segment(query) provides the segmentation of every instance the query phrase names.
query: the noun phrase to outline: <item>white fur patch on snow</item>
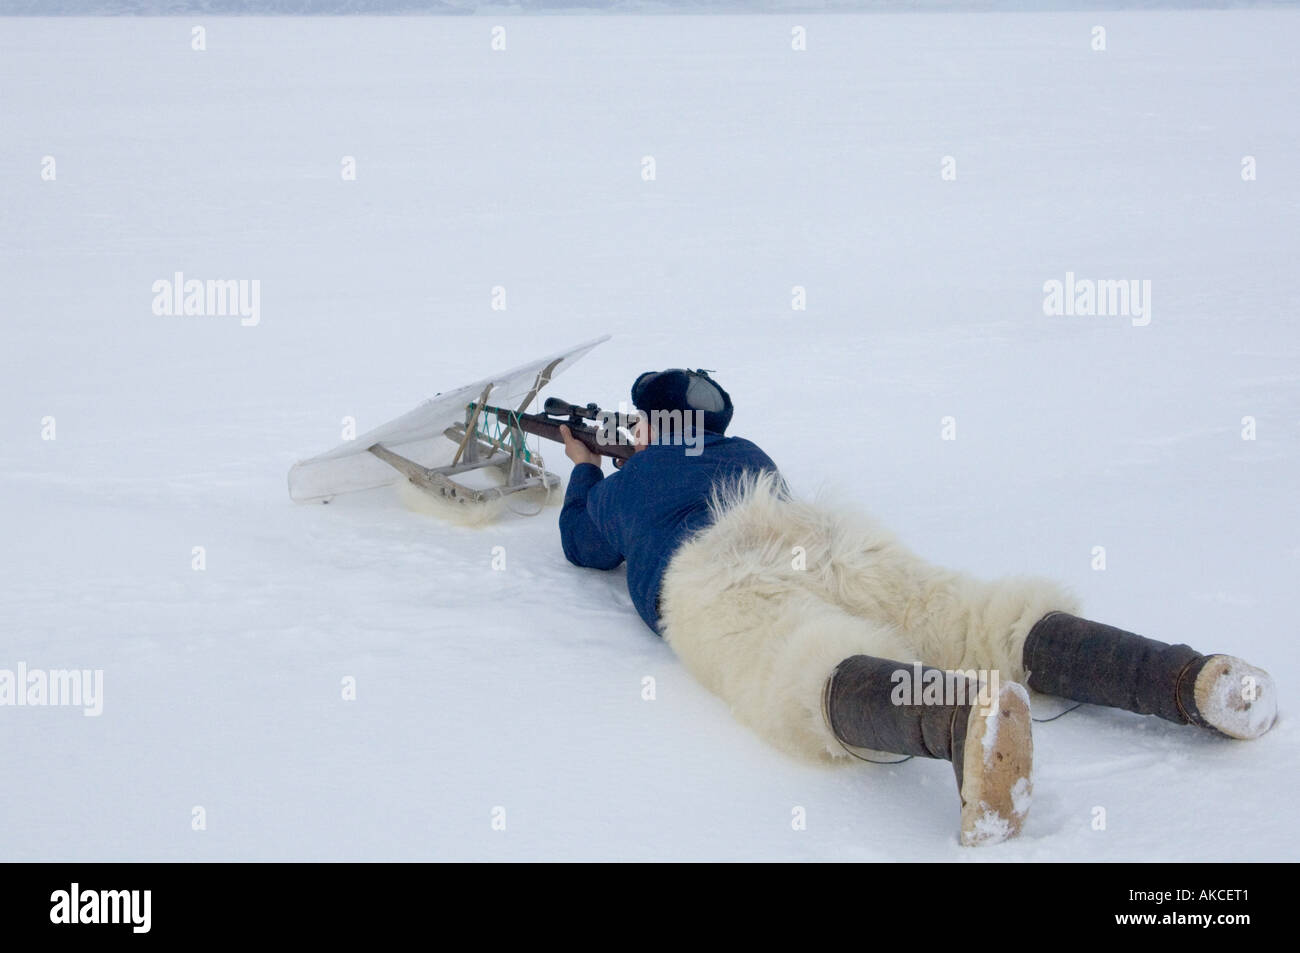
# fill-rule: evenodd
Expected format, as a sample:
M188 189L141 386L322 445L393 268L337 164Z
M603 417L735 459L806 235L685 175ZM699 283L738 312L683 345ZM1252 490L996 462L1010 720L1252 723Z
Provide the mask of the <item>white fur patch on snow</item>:
M398 495L404 506L411 511L431 516L460 526L481 527L495 520L505 509L505 498L498 498L482 503L463 503L426 492L407 480L397 481Z

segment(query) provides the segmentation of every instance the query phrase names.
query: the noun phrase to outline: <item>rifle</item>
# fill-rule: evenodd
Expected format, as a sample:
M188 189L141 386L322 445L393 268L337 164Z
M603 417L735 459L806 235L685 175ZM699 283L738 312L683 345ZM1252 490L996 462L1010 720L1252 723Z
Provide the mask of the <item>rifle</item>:
M621 432L622 427L630 430L635 421L635 415L604 411L593 402L583 406L572 404L557 397L550 397L545 400L542 413L528 413L483 404L482 413L530 434L562 443L564 439L559 429L561 424L567 425L575 438L595 453L612 458L617 469L635 453L635 448ZM598 421L600 426L593 426L590 421Z

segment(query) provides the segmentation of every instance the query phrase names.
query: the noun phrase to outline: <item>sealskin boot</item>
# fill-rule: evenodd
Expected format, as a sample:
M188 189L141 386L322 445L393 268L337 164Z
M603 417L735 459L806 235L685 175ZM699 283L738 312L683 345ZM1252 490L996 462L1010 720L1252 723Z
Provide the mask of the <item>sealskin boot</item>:
M1004 683L988 708L979 704L973 683L967 681L970 704L895 704L893 692L901 676L913 681L918 668L911 664L861 655L842 660L827 681L823 693L823 709L828 726L847 751L863 758L863 752L886 752L947 760L952 763L961 800L961 842L965 847L996 843L1019 834L1029 808L1032 790L1032 740L1028 693L1019 683ZM923 666L920 673L937 672L950 685L951 675Z
M1023 664L1028 672L1027 683L1034 690L1083 702L1107 706L1159 717L1180 724L1194 724L1243 741L1259 737L1270 729L1276 720L1276 691L1268 673L1230 655L1202 655L1186 644L1171 645L1061 612L1046 615L1031 630L1024 645Z

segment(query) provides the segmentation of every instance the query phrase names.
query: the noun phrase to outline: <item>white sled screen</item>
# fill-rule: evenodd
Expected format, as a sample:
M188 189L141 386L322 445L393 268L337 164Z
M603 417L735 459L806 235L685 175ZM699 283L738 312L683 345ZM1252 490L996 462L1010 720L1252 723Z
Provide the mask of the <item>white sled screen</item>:
M493 385L488 400L493 405L516 408L532 388L540 371L552 362L560 359L550 376L552 380L591 349L609 338L605 335L582 344L461 387L427 400L409 412L329 451L294 464L287 475L291 499L302 502L324 499L338 494L368 489L393 483L402 477L397 471L367 451L377 443L427 467L451 464L456 445L442 433L452 424L464 421L466 404L478 399L489 382Z

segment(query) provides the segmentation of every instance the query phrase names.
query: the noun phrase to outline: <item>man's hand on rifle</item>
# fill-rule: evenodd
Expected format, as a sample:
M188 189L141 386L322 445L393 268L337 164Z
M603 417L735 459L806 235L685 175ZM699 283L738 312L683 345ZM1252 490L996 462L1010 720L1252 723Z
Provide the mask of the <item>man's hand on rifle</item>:
M575 464L590 463L601 466L601 456L590 449L575 437L567 425L561 423L559 430L564 440L566 456Z

